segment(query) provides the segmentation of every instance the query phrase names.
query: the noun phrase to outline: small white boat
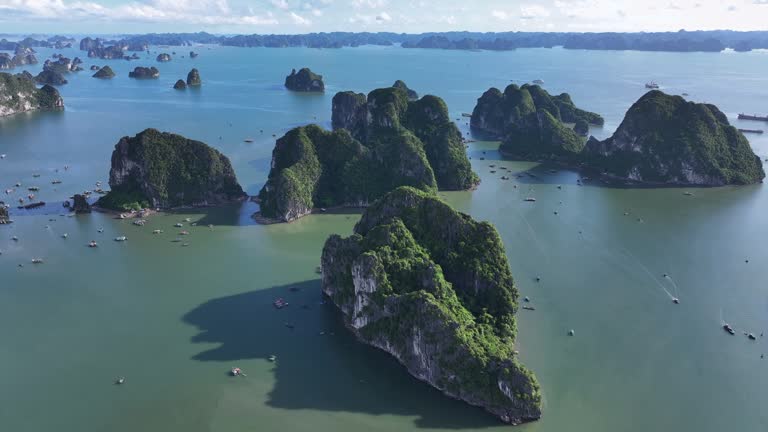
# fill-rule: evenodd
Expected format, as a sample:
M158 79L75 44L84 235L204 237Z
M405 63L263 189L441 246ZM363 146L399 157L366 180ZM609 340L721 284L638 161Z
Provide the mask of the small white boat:
M88 247L93 248L99 247L98 246L98 245L96 241L92 241L88 244Z
M68 234L66 233L65 233L60 236L64 239L67 239L68 238Z
M163 230L158 229L154 229L156 230L153 230L153 234L159 234L163 233Z
M524 201L529 202L536 202L536 199L532 197L527 197L529 198L525 198Z
M119 377L115 380L115 384L117 385L121 385L124 384L125 380L125 378L123 377Z
M270 355L268 358L269 361L271 362L275 362L277 359L278 358L274 355Z
M123 242L127 240L127 237L125 236L119 236L114 239L117 242Z
M183 224L181 223L176 223L174 226L178 228L184 227L183 226Z
M42 264L43 262L43 260L39 258L34 258L33 260L32 258L32 263L35 264Z

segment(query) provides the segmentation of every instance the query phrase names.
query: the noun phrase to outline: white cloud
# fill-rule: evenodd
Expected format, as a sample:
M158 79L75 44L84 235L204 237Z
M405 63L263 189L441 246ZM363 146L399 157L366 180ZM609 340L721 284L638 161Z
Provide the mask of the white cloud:
M510 14L504 11L498 10L493 10L491 13L492 17L502 21L507 20L510 18Z
M302 26L308 26L312 24L311 20L310 20L299 15L294 12L290 12L289 16L292 20L294 24Z
M545 18L550 16L550 11L542 6L534 5L522 5L520 8L520 18L525 19L532 19Z
M180 23L210 25L275 25L279 23L270 12L261 16L250 12L244 14L233 11L226 0L153 0L133 1L123 5L108 7L95 2L55 0L0 0L0 22L4 18L15 19L62 20L82 20L86 19L162 23Z
M381 8L387 5L387 0L352 0L351 3L352 7L358 9L368 8L369 9L376 9Z
M279 9L286 10L290 7L289 6L287 2L287 0L271 0L271 4L277 8Z

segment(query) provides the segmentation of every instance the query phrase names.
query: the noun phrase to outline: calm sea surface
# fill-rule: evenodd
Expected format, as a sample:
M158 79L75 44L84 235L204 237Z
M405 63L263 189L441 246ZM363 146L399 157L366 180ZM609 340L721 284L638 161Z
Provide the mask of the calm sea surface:
M197 47L198 59L181 58L189 49L154 49L152 56L133 62L84 59L87 66L110 64L117 78L105 81L90 78L89 70L67 76L70 82L61 88L67 111L0 119L0 153L8 154L0 161L0 190L22 182L21 191L2 196L9 203L26 194L26 186L41 186L38 197L50 204L35 212L13 210L14 225L0 227L0 431L320 431L509 430L482 411L444 397L411 377L389 355L356 343L344 329L331 306L322 304L316 268L324 239L332 233L348 234L360 215L353 213L309 216L289 225L255 226L250 219L256 204L153 216L145 228L99 214L64 217L59 203L69 195L107 182L112 146L122 137L154 126L214 145L231 158L242 186L255 195L266 178L275 138L292 127L314 122L330 127L331 100L337 90L366 92L401 79L420 93L442 96L464 131L476 99L490 87L542 79L550 93L569 92L578 106L604 114L607 125L591 132L601 138L611 134L631 104L644 93L643 83L658 80L665 91L718 105L739 127L768 129L768 125L734 120L739 112L768 114L768 52L699 54L526 49L512 52L464 52L370 47L318 50ZM468 150L483 184L475 192L441 193L455 208L494 223L502 235L520 293L530 297L536 311L520 310L518 348L526 364L537 373L546 400L542 419L516 431L768 431L768 189L764 185L712 189L622 189L588 184L580 188L573 171L550 172L534 163L500 161L496 143L473 142ZM328 92L324 95L291 94L281 86L291 68L309 67L325 76ZM174 91L170 86L195 66L205 82L200 90ZM139 81L126 78L135 65L159 66L160 80ZM537 177L501 181L489 165L538 173ZM188 217L201 225L187 228L189 248L173 241L179 229L172 226ZM748 136L757 154L768 158L768 136ZM156 64L156 52L176 50L172 63ZM291 306L277 311L270 303L284 296ZM230 367L242 367L248 377L227 377ZM738 333L730 337L720 328L728 321ZM123 387L111 384L120 374L128 379ZM125 244L111 241L120 234L129 237ZM755 332L758 341L749 341L742 332ZM69 57L85 54L77 50L62 50ZM90 249L86 242L97 239L101 247ZM41 61L54 52L38 49Z

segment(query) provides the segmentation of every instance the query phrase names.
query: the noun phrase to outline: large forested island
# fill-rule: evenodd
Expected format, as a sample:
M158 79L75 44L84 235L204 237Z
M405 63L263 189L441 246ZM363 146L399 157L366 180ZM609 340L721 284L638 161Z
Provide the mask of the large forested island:
M0 73L0 117L11 115L18 113L37 110L51 110L60 109L64 107L63 101L58 91L53 87L49 85L45 85L40 88L36 88L34 78L27 72L18 74Z
M520 364L514 349L516 329L515 320L518 296L500 237L492 224L474 221L470 216L457 212L434 195L408 187L401 187L383 197L365 211L351 237L330 236L324 247L322 257L322 289L342 312L346 324L360 340L392 354L415 376L453 397L484 408L506 422L516 424L540 418L541 412L541 397L538 384L533 374Z
M203 206L219 204L243 199L246 195L238 183L233 169L228 158L215 149L202 142L188 139L182 136L151 129L147 129L133 137L123 137L116 145L112 155L109 182L111 190L97 202L98 206L106 209L123 210L146 208L168 208L184 206Z
M672 96L659 91L651 91L638 100L629 110L620 126L611 138L601 142L591 137L584 150L583 161L589 166L616 177L648 183L690 184L716 186L728 184L748 184L761 182L765 176L762 164L743 134L730 124L726 116L715 105L689 102L679 96Z
M416 101L409 101L407 91L400 87L376 89L368 95L345 92L338 93L333 100L333 133L314 125L295 128L277 141L272 158L272 167L267 182L259 195L261 208L258 220L289 222L309 213L316 207L349 206L364 206L399 186L411 186L425 191L470 189L480 181L471 168L460 133L454 123L450 121L445 103L438 97L426 96Z

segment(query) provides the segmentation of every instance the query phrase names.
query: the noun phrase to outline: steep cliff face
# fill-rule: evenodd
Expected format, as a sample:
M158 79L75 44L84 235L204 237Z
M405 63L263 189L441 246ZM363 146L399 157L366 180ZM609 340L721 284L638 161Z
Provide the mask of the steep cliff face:
M332 122L334 129L348 129L354 137L370 147L375 148L379 137L384 131L402 129L416 136L419 144L423 147L436 178L438 188L445 190L463 190L472 188L479 183L479 178L472 170L465 151L461 133L449 117L447 106L441 98L429 95L415 101L409 101L406 90L399 87L376 89L365 98L362 94L348 92L340 93L334 96Z
M419 99L419 96L417 92L409 88L404 81L400 80L397 80L393 85L392 87L400 89L406 92L409 101L415 101Z
M9 216L8 211L4 204L0 204L0 225L2 225L10 223L10 219Z
M80 194L76 194L73 198L73 202L72 209L75 213L80 214L84 214L91 213L92 209L85 196Z
M685 101L682 97L668 95L656 90L647 93L630 108L620 126L611 138L601 142L591 137L584 151L584 160L588 165L615 176L641 182L716 186L728 184L747 184L761 182L765 175L760 158L755 155L744 135L729 123L725 115L716 106Z
M112 155L109 184L112 190L98 201L100 207L122 210L137 208L156 207L167 208L183 206L201 206L214 205L241 199L246 196L237 180L228 158L213 148L201 142L188 139L182 136L158 131L154 129L148 129L132 137L123 137L116 145Z
M567 92L554 97L537 85L524 85L520 87L513 84L507 87L503 93L497 89L491 88L482 95L474 109L470 124L473 132L488 138L502 140L500 151L514 157L525 159L562 159L573 161L574 156L580 152L584 145L582 137L588 135L589 125L603 125L605 120L597 114L585 111L576 107Z
M322 290L341 310L345 322L360 340L388 352L400 361L413 376L430 384L450 396L484 408L505 422L515 424L538 419L541 414L541 397L538 383L532 373L521 365L514 350L515 316L518 296L498 233L490 224L476 222L468 216L457 212L433 195L404 187L389 193L367 209L351 237L330 236L324 247L322 257Z
M261 217L283 222L289 222L310 213L315 207L352 206L365 206L388 191L404 184L427 190L435 190L434 176L422 149L414 143L415 137L406 133L400 134L394 131L386 137L381 137L377 148L368 148L356 140L344 129L328 132L315 125L310 125L293 129L277 141L273 154L271 170L267 182L259 195Z
M41 88L37 88L33 79L30 74L18 74L14 75L6 73L0 73L0 117L11 115L22 112L37 110L52 110L64 108L63 100L58 91L53 87L46 85Z
M294 68L291 73L291 74L286 77L285 82L285 87L292 91L307 92L324 92L324 84L322 76L314 73L308 68L302 68L297 72Z

